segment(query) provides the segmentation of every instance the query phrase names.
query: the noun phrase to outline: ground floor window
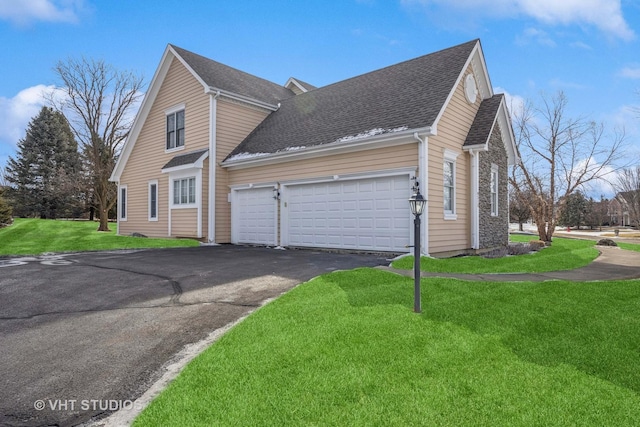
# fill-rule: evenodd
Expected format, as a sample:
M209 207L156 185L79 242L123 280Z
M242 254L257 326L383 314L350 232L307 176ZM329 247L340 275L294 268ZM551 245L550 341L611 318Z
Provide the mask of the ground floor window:
M118 199L119 208L120 220L122 220L126 221L127 217L127 187L125 186L121 186L120 188L119 201Z
M491 170L490 190L491 192L491 216L498 216L498 168L496 165L492 165Z
M196 177L189 177L187 178L177 179L173 181L173 204L176 205L196 204Z
M157 221L158 217L158 185L157 180L149 181L149 188L148 186L149 194L149 204L148 217L149 221Z

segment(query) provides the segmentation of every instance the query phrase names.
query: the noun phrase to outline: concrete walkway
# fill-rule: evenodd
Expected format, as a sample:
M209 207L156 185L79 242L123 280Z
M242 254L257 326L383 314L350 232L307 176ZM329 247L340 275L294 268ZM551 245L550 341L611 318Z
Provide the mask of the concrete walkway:
M551 280L584 281L619 280L640 278L640 252L624 250L617 247L595 246L601 253L591 264L577 269L542 273L504 273L492 274L488 273L478 274L462 274L434 273L426 271L421 271L421 277L444 277L475 281L532 281L537 282ZM413 278L413 270L399 270L390 267L376 267Z

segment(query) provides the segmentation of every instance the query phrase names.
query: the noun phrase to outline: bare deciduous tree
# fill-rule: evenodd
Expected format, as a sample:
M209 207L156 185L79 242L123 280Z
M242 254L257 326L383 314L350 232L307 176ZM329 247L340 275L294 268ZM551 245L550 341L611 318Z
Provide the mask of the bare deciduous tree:
M108 231L108 212L116 202L117 190L114 183L108 182L121 146L129 133L132 122L131 110L140 98L143 79L131 72L119 71L102 61L83 58L58 62L54 69L64 86L48 95L48 102L67 116L78 141L82 147L82 152L90 169L92 192L100 218L99 231Z
M610 137L605 136L603 125L582 117L570 118L567 108L568 100L562 91L551 97L542 95L540 106L534 106L530 100L518 111L514 112L513 122L520 164L513 167L510 182L517 194L528 195L522 198L528 203L541 240L550 243L559 217L564 206L567 196L590 182L603 178L611 172L615 163L619 156L624 139L624 132L616 132Z

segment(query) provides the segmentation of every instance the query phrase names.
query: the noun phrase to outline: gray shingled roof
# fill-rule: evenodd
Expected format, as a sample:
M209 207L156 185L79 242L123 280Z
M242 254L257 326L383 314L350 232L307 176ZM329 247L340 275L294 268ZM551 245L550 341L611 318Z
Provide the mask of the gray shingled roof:
M477 112L464 144L464 146L469 146L486 144L489 139L493 125L497 115L500 104L505 94L496 94L490 98L483 100Z
M469 42L310 91L282 101L280 108L268 116L227 158L242 153L274 153L292 147L307 147L330 143L345 137L358 135L376 129L420 128L432 125L445 102L478 40Z
M284 99L294 96L293 92L285 87L269 81L244 72L175 46L171 46L209 87L212 87L247 97L270 104L276 105Z
M201 158L209 149L202 149L178 155L174 157L167 163L161 169L165 169L192 164Z

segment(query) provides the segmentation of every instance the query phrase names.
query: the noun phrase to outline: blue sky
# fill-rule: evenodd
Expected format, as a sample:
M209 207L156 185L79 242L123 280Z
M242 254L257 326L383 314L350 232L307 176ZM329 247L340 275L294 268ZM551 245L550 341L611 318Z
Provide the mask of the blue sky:
M480 37L493 87L508 93L514 100L537 99L542 91L550 95L562 89L568 97L571 115L587 115L609 127L624 126L628 137L629 155L640 159L640 113L633 110L640 108L640 2L629 0L346 0L271 1L249 0L220 1L196 0L189 1L37 0L0 0L0 55L3 59L0 69L0 122L5 126L0 135L0 169L15 152L15 145L22 137L29 121L43 105L41 93L48 86L59 84L52 69L58 60L83 56L104 60L117 68L142 74L149 83L168 42L237 68L281 84L291 76L321 86L474 39Z

